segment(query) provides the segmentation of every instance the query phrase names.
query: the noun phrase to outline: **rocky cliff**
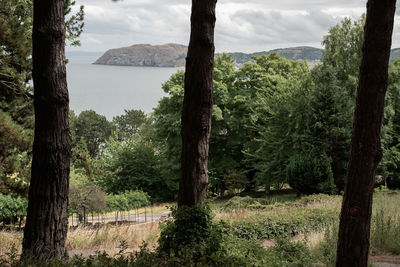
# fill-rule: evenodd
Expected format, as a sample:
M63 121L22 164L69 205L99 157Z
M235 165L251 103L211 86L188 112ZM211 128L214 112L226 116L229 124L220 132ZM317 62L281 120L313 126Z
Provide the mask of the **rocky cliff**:
M185 59L187 52L187 46L176 44L153 45L147 44L138 44L133 46L114 49L109 50L93 63L96 64L113 65L132 66L140 66L163 67L181 67L185 65Z

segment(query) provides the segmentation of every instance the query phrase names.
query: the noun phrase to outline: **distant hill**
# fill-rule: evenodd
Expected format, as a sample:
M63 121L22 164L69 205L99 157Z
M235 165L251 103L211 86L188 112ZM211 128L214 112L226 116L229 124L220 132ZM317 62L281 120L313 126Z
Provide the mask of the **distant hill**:
M185 60L187 52L187 46L183 45L170 43L170 44L161 45L139 44L126 47L109 50L93 63L96 64L113 65L134 66L170 67L181 67L185 65ZM228 53L235 59L237 64L240 65L252 60L251 57L266 54L270 54L276 52L281 56L287 59L294 60L305 60L309 62L317 62L322 59L323 49L305 46L298 46L300 47L283 48L266 51L251 53L250 54L238 52L234 53ZM400 48L396 48L391 50L391 62L400 58Z
M187 46L176 44L153 45L147 44L137 44L129 47L125 47L109 50L94 62L94 64L114 65L131 66L141 66L164 67L180 67L185 65L185 59L187 52Z
M257 52L249 54L241 53L230 53L235 60L238 64L242 64L246 62L251 61L251 57L260 55L265 54L270 54L276 52L281 56L287 59L294 60L318 61L320 61L322 57L323 49L315 48L314 47L300 46L301 47L284 48L267 51Z
M394 61L400 58L400 48L394 48L396 49L392 49L391 52L390 57L390 61Z

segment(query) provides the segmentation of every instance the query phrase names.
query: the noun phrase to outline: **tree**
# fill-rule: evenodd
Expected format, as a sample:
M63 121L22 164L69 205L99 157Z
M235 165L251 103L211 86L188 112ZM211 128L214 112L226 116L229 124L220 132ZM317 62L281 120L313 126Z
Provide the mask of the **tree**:
M33 88L30 82L32 78L32 42L33 0L2 0L0 4L0 123L1 127L0 144L5 145L0 148L0 192L27 197L30 177L30 168L32 157L32 149L34 120L33 97ZM71 45L78 45L77 39L82 31L84 14L82 5L76 14L71 15L71 8L76 2L65 1L66 29Z
M113 124L116 126L120 139L125 140L131 138L134 134L138 132L139 128L146 120L147 119L145 113L141 110L125 110L125 114L118 116L114 117L113 120Z
M376 167L383 156L380 144L380 135L381 125L384 108L384 102L388 78L388 65L396 4L396 0L369 0L367 6L367 12L364 41L359 76L350 155L347 178L340 219L336 266L368 266L368 259L371 215L372 211L372 201Z
M115 136L108 140L101 159L105 168L110 171L110 175L103 177L101 183L108 193L117 194L129 190L139 189L148 193L153 199L162 200L168 200L172 199L173 193L168 184L169 180L168 177L164 177L161 172L159 156L151 141L146 141L139 138L136 140L132 139L122 142Z
M18 195L26 197L28 192L29 180L27 179L28 175L26 172L30 163L30 159L27 155L26 151L29 149L31 137L31 131L23 129L20 125L16 124L9 115L0 109L0 136L3 138L0 138L0 193Z
M34 0L33 43L33 79L35 91L34 103L35 113L35 134L33 146L33 155L28 209L23 241L23 257L32 257L38 259L44 259L63 256L65 252L65 244L68 221L68 190L70 166L71 144L71 138L68 119L69 99L66 78L65 55L65 37L64 0Z
M80 113L75 122L75 129L76 141L79 142L81 138L84 140L87 146L90 156L94 158L98 156L100 150L100 146L111 136L112 130L112 126L110 122L106 118L106 117L98 114L92 110L87 110Z
M185 84L184 98L182 112L182 125L181 129L182 141L181 174L178 197L178 206L187 206L200 205L204 204L208 182L208 170L207 166L208 162L209 140L210 136L213 100L213 76L214 54L214 40L215 14L216 0L209 0L205 1L193 0L192 3L191 26L191 34L186 61Z
M361 60L361 53L364 36L364 31L365 17L363 14L358 21L353 21L349 18L343 19L340 23L329 30L329 35L325 36L322 43L324 45L325 49L322 60L324 65L331 65L337 72L336 76L344 88L348 91L349 95L354 96L356 91L358 73Z

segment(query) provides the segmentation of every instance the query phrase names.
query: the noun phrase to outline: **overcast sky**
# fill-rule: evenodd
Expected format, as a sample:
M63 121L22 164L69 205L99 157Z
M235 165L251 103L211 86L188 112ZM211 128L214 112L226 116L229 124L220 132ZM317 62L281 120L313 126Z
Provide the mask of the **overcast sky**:
M366 0L225 0L218 0L217 7L217 17L215 37L216 52L251 52L304 45L317 47L321 47L322 37L327 34L330 27L336 24L346 16L357 20L366 10ZM116 3L109 0L77 0L77 5L84 5L86 14L84 32L81 37L82 46L78 48L68 48L68 51L78 50L83 51L99 51L103 52L109 49L141 43L157 44L174 43L188 44L190 25L190 0L124 0ZM393 47L400 47L400 17L396 16L396 23L393 39ZM396 13L400 15L400 10Z

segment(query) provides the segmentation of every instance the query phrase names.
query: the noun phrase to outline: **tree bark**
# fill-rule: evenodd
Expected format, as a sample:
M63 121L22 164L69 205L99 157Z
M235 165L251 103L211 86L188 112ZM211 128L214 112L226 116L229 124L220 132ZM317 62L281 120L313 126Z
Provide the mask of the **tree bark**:
M382 152L380 144L380 133L388 75L388 67L395 10L397 0L369 0L367 6L367 13L364 42L360 70L357 96L347 179L341 213L339 231L336 266L367 266L368 262L370 231L370 224L372 209L372 201L375 178L375 170L382 156Z
M67 211L71 147L71 138L68 119L69 99L66 79L65 52L64 0L34 0L33 42L33 71L34 93L35 123L35 134L33 146L33 153L28 210L23 242L23 257L31 257L41 260L54 257L60 257L64 255L68 221L68 215Z
M209 142L211 127L213 96L213 76L214 54L214 31L216 18L215 15L216 0L192 0L191 29L191 33L186 63L184 94L181 131L182 139L182 151L181 174L178 197L178 206L185 206L202 205L205 199L208 182L208 160Z

